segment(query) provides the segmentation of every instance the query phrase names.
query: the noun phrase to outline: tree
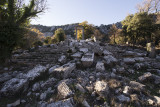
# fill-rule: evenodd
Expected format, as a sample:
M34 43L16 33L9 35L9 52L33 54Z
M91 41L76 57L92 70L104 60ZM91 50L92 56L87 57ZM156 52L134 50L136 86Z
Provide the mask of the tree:
M154 13L158 13L158 12L160 8L160 0L144 0L142 3L138 4L137 5L138 12L141 12L139 13L143 12L152 13L153 12Z
M132 15L127 16L125 20L123 21L122 22L123 26L121 27L123 28L122 33L123 31L125 35L128 35L128 37L133 44L137 43L141 40L143 39L144 41L148 41L148 42L152 40L151 36L152 32L154 32L156 29L153 22L154 22L152 16L153 15L149 15L145 12L141 13L136 13L134 16Z
M10 58L11 56L12 51L18 46L23 37L23 36L26 32L26 28L28 25L30 21L30 19L37 16L37 14L44 12L46 5L46 1L44 0L30 0L29 4L27 6L24 1L25 0L0 0L0 62L3 63L7 60L6 59Z
M65 40L65 33L63 29L61 28L60 28L56 30L55 33L54 37L57 42L60 42Z
M91 38L94 33L95 28L94 28L92 24L88 24L88 23L89 22L85 21L79 24L79 25L84 27L84 36L85 34L84 39L86 39ZM78 39L82 39L82 31L77 30L79 31L77 31Z
M116 44L115 37L118 31L118 29L115 24L113 24L110 29L109 34L114 36L114 44Z
M44 43L47 44L51 44L52 42L51 36L50 38L49 36L45 38Z

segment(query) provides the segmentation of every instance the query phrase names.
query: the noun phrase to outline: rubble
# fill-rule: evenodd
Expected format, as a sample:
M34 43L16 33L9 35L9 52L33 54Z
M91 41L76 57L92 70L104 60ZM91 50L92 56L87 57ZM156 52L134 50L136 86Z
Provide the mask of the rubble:
M93 42L93 39L83 40L78 41L69 39L60 43L43 46L40 47L13 53L12 60L14 64L9 67L5 66L0 68L0 100L1 98L0 105L3 107L8 106L24 106L28 107L32 106L45 107L71 107L82 106L89 107L96 106L94 107L100 106L104 107L109 106L132 106L151 106L160 106L160 100L159 96L160 92L160 64L159 55L155 58L146 57L147 51L140 49L133 49L132 47L117 45L111 45L106 43L102 43L99 41Z

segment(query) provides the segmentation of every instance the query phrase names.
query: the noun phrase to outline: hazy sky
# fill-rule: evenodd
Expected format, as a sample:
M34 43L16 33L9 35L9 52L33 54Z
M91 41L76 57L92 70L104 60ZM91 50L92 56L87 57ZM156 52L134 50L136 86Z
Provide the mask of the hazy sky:
M62 25L74 23L79 23L84 21L88 21L90 23L95 25L106 24L110 24L115 23L119 21L121 21L129 14L135 13L136 11L136 7L137 3L139 3L143 0L48 0L47 5L48 10L43 14L38 16L40 17L35 19L30 23L35 24L40 24L49 26L56 25Z

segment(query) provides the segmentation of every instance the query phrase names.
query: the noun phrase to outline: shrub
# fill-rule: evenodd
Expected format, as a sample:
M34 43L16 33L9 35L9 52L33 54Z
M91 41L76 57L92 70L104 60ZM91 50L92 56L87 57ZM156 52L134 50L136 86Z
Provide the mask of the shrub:
M59 42L66 40L65 39L65 33L63 29L61 28L60 28L56 30L55 33L54 37L58 43Z

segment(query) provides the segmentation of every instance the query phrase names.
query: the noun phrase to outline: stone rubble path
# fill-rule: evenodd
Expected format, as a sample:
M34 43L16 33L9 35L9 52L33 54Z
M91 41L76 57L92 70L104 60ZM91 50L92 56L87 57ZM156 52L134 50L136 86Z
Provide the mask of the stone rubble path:
M90 107L99 107L97 106L106 107L111 106L115 107L120 106L139 106L137 107L146 106L160 106L160 64L159 55L157 55L157 58L150 58L146 56L147 52L144 50L139 48L135 49L126 46L110 45L106 43L98 43L90 39L82 41L69 40L65 41L58 44L53 44L36 48L33 48L29 50L18 51L14 52L12 58L13 64L9 67L3 67L0 71L0 105L10 107L18 106L31 107L29 106L38 107L77 107L81 106Z

